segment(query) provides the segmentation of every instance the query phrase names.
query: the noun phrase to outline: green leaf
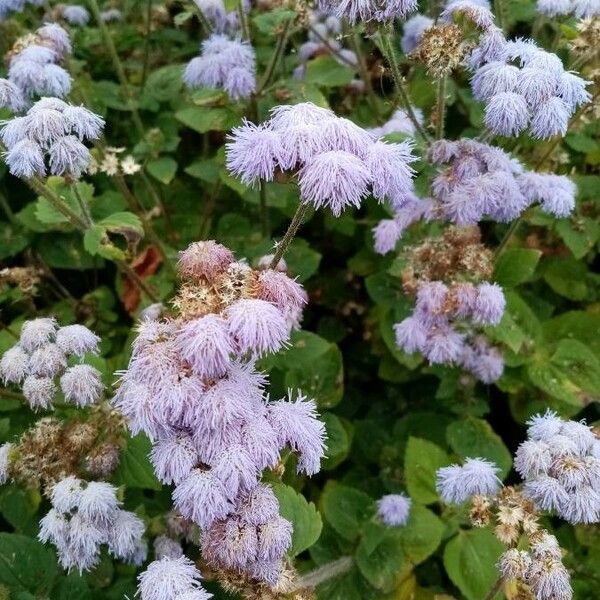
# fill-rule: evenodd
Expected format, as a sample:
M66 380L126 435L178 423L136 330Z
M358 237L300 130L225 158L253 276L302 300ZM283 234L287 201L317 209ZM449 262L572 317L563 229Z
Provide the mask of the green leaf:
M589 290L587 280L587 269L585 264L572 258L548 258L544 263L542 271L544 279L553 290L558 294L571 300L580 301L586 299L589 294Z
M319 505L325 519L337 532L343 538L350 541L357 540L363 526L375 513L375 503L368 495L356 489L339 484L334 481L328 481L321 495Z
M445 527L444 523L430 510L425 507L413 502L410 512L408 521L405 526L397 528L397 530L405 556L414 565L420 564L435 552L441 543Z
M327 470L337 467L346 457L350 449L350 438L340 418L330 412L326 412L321 415L320 419L325 423L326 431L326 449L325 454L326 458L322 462L322 469Z
M83 244L86 251L93 255L98 254L102 241L105 237L105 231L103 227L96 224L85 232L83 240Z
M308 62L306 72L304 79L306 83L324 87L337 87L346 85L352 81L354 77L354 71L346 66L339 64L334 58L329 55L322 55Z
M453 422L448 426L446 434L448 442L453 451L464 458L484 458L489 460L499 467L501 479L507 476L512 464L511 455L502 440L493 430L487 421L472 417L468 417L462 420Z
M474 529L466 531L461 531L449 541L444 550L444 565L451 580L468 600L480 600L488 594L498 577L496 563L504 548L503 544L488 529Z
M376 531L377 541L373 544L367 531L362 538L356 551L355 558L356 563L361 573L372 586L384 592L390 592L397 587L404 577L405 557L402 545L402 540L395 529L369 524L369 529Z
M303 495L299 493L289 486L281 483L277 483L272 486L275 494L279 502L281 516L291 522L293 526L292 544L288 551L291 556L296 556L314 544L318 539L321 533L322 527L322 522L321 517L314 504L306 500Z
M552 344L561 339L574 339L583 343L593 350L598 355L600 355L600 314L592 312L578 311L570 311L559 315L544 322L543 326L544 344Z
M31 534L35 532L38 525L38 521L35 517L36 511L40 503L40 497L39 492L32 490L26 490L16 485L5 485L0 490L0 510L4 518L19 532Z
M283 8L275 8L254 17L252 20L260 32L267 35L278 35L282 30L282 26L287 22L295 18L297 13L295 11Z
M37 237L35 242L37 250L41 255L49 267L61 269L73 269L77 270L90 269L100 264L98 260L91 256L84 248L82 237L79 232L72 234L44 234Z
M221 166L216 160L204 160L202 161L198 161L193 163L184 169L185 173L193 177L214 185L219 179L219 173Z
M140 218L135 214L128 212L117 212L99 221L98 225L102 227L107 231L121 235L130 241L134 241L144 236L144 229Z
M319 252L312 248L306 240L299 238L295 238L286 253L285 259L288 266L289 273L293 276L297 278L300 283L304 282L317 272L322 257Z
M404 465L406 484L409 495L414 501L427 504L438 501L438 496L436 489L436 474L438 469L451 463L447 453L434 443L420 438L410 437L407 444L404 460Z
M561 219L556 222L556 229L563 241L571 251L573 255L576 259L582 259L587 253L591 251L600 238L600 225L597 220L589 217L579 217L574 219Z
M78 573L72 572L60 580L53 593L52 597L56 600L92 600L92 593L84 576L83 576Z
M180 91L183 86L182 74L184 69L183 65L178 64L162 67L151 73L148 77L144 90L144 94L159 102L167 102L171 100L177 99Z
M170 184L176 175L178 164L172 157L162 157L149 161L146 165L146 169L150 175L162 183L166 185Z
M543 352L537 353L527 367L527 373L532 383L541 390L553 397L578 407L586 406L589 402L600 400L600 361L596 353L583 343L573 339L564 339L559 341L555 353L549 357Z
M22 230L14 225L7 223L0 223L0 260L13 256L25 249L29 243L29 239L22 231Z
M541 256L542 251L522 248L509 248L500 255L495 266L494 278L497 283L504 287L513 287L531 279Z
M219 108L189 107L175 112L175 118L184 125L200 133L205 133L209 131L227 131L236 126L240 121L239 115L229 108Z
M0 533L0 583L8 587L11 591L18 592L26 591L47 598L57 573L57 566L53 550L44 546L32 538L16 534Z
M593 138L581 133L568 133L564 139L567 145L576 151L585 153L598 151L598 143Z
M152 446L148 438L143 433L128 439L126 449L122 452L120 462L114 476L115 481L119 484L123 484L133 488L138 488L156 490L162 489L162 486L156 477L152 466L148 457Z

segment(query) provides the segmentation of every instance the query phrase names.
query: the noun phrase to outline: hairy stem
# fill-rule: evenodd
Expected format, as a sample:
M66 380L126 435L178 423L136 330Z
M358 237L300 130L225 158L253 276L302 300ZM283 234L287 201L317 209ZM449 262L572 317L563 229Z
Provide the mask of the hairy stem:
M246 13L244 9L243 0L238 0L237 5L237 10L239 18L243 37L246 41L250 41L251 39L250 27Z
M373 87L370 74L362 50L360 36L356 31L349 38L353 50L357 56L359 73L365 85L367 96L371 109L378 121L379 120L380 114L378 103Z
M436 139L441 139L444 137L445 117L446 89L447 77L443 76L438 80L437 87L436 119Z
M81 195L78 188L77 181L72 183L71 188L74 194L80 208L83 218L86 223L86 227L89 228L93 225L93 220L87 204Z
M275 47L257 90L256 95L260 95L270 83L272 78L275 73L278 64L284 52L291 32L291 28L294 18L292 18L285 22L282 29L279 34Z
M35 176L26 180L33 191L47 199L53 207L70 221L72 225L81 230L84 231L88 228L87 222L67 205L62 198L46 185L44 181L39 176Z
M4 194L0 190L0 204L8 220L13 225L17 224L16 218Z
M137 108L133 99L129 83L124 68L120 59L110 32L102 18L100 9L96 0L88 0L90 8L107 48L118 78L125 95L128 106L132 114L133 122L139 136L143 138L145 134L144 128Z
M213 32L212 26L200 8L196 2L192 2L197 11L198 17L204 28L206 33L209 35Z
M298 207L286 232L283 238L279 243L270 266L271 269L275 269L279 262L284 255L299 229L301 225L308 208L308 204L301 202Z
M292 591L296 591L308 588L314 588L322 583L347 572L352 568L354 562L352 556L344 556L305 574L297 580Z
M149 69L150 47L150 41L152 9L152 0L146 0L146 16L144 39L144 46L142 78L140 89L140 94L143 92L147 79Z
M400 97L401 103L413 125L415 129L426 143L430 141L430 137L419 121L414 111L400 71L399 65L394 47L394 39L392 33L388 31L382 31L380 34L381 43L384 54L392 73L396 89Z
M163 215L168 236L171 242L178 242L178 236L173 226L170 214L159 193L154 186L152 182L148 177L143 168L140 173L143 182L152 198L154 203Z
M0 397L8 398L17 400L24 401L26 400L24 395L18 392L15 392L6 388L2 387L1 389L0 387Z
M270 227L269 210L267 205L266 192L266 187L264 182L261 182L259 192L260 203L261 225L261 229L263 237L267 238L270 234Z

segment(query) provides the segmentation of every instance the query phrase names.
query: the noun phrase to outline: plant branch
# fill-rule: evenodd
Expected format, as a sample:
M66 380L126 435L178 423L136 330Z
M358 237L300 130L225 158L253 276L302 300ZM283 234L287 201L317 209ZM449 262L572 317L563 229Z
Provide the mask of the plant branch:
M354 563L352 556L344 556L336 560L315 569L302 576L296 581L292 591L297 591L309 588L314 588L324 582L348 572L352 567Z
M401 74L394 46L394 42L392 33L382 30L380 34L381 45L386 59L390 67L396 88L403 106L409 118L417 131L426 143L430 143L430 137L419 121L415 113L413 108Z
M270 60L256 92L256 95L260 95L269 84L274 74L281 57L284 53L291 30L291 26L295 18L293 17L284 23L283 28L279 33L275 48L271 55Z
M145 135L144 127L132 95L130 87L124 68L120 59L110 32L102 18L100 9L96 0L88 0L89 6L106 45L118 78L126 98L126 101L132 114L134 126L135 126L139 135L142 139Z
M436 120L436 139L441 139L444 137L445 115L446 91L446 86L447 80L446 76L442 76L438 81L437 86Z
M16 392L13 391L3 387L1 388L0 389L0 397L2 397L19 400L21 401L25 401L25 397L22 393Z
M485 597L484 600L493 600L496 596L500 590L503 584L504 580L504 579L501 575L496 581L488 593Z
M152 18L152 0L146 0L146 16L144 40L144 52L142 76L142 81L140 87L140 94L142 93L146 83L149 69L150 45L151 22Z
M308 208L308 204L301 201L283 238L278 245L272 261L271 260L270 269L275 269L279 262L284 255L299 229L301 225Z

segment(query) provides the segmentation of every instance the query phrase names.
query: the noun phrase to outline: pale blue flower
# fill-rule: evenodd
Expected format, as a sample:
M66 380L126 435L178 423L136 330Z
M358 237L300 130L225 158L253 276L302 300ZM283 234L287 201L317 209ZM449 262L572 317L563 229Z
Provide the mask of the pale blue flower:
M530 116L528 106L524 97L513 92L502 92L492 97L485 109L485 124L490 130L499 135L508 136L513 136L517 135L526 129L529 123Z
M84 7L80 5L68 5L63 8L62 12L62 16L69 24L77 26L86 26L90 19L90 14L88 10Z
M414 51L418 46L424 32L434 24L434 22L431 18L421 14L416 14L407 20L404 25L403 34L401 41L401 48L404 53L408 54Z
M404 526L408 522L412 502L410 498L403 494L388 494L379 499L377 503L377 511L378 515L385 524L391 527Z
M0 78L0 108L5 108L14 113L23 111L27 106L27 102L21 91L20 87L11 81L6 79Z
M537 139L547 139L557 135L564 136L568 129L568 123L572 112L564 101L558 97L553 97L539 105L533 113L531 121L531 126L532 136Z

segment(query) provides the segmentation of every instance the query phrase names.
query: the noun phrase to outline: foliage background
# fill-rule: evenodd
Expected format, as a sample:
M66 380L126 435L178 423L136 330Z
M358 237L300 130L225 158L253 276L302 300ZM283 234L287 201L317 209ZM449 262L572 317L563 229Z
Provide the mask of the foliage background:
M516 481L510 456L524 436L524 421L549 406L564 415L597 420L600 395L600 278L598 274L600 151L597 120L581 118L562 142L533 143L526 138L501 142L531 166L548 154L543 166L572 175L578 186L578 208L572 218L557 220L532 209L496 265L495 280L505 288L509 306L501 324L487 333L505 347L507 370L496 386L482 386L452 368L433 368L395 348L391 326L409 313L412 306L401 290L402 251L384 257L374 254L370 229L387 211L372 200L336 220L324 211L310 216L286 257L290 269L311 295L302 330L294 335L292 348L261 363L271 373L274 396L296 386L317 400L330 440L323 472L309 481L295 477L289 468L278 491L283 513L295 524L293 553L301 571L352 554L356 564L348 574L320 587L318 596L329 600L483 598L497 577L494 565L502 547L489 530L469 530L465 513L440 505L434 486L434 470L458 458L477 455L496 461L507 481ZM75 79L73 99L107 117L106 141L134 153L145 169L128 181L173 260L177 250L198 239L216 239L251 261L271 251L274 238L281 237L298 203L298 191L291 182L265 185L268 224L261 220L259 191L244 187L224 170L225 133L254 111L261 121L276 104L310 100L367 127L382 123L365 98L346 87L356 73L325 55L311 60L303 82L290 78L305 31L297 28L274 79L255 107L229 101L224 93L212 90L184 91L181 81L182 65L197 53L202 30L190 2L121 2L125 21L109 27L130 82L131 96L147 130L140 140L99 29L95 25L72 30L74 53L68 66ZM36 197L0 164L0 257L3 266L36 265L42 272L38 293L33 296L6 282L0 286L0 353L12 345L23 319L52 313L64 324L81 321L102 336L102 355L96 362L111 385L114 371L126 367L135 314L151 300L143 295L139 302L124 278L89 239L83 240L45 200ZM115 599L135 595L135 569L103 559L99 568L84 576L60 573L52 549L35 542L39 518L48 508L39 493L10 485L0 488L0 598ZM94 218L135 265L139 275L166 301L177 283L146 237L128 246L121 241L123 232L136 239L142 231L140 218L122 214L132 210L111 177L101 174L87 178L86 197ZM152 535L161 531L161 515L170 508L170 491L156 481L146 455L149 445L144 437L129 439L113 482L123 486L125 506L145 517ZM578 598L597 598L600 532L594 527L560 525L557 530ZM569 64L568 40L577 35L573 22L538 19L532 0L504 0L508 31L527 36L535 26L540 43L555 50ZM477 136L482 126L482 106L471 98L467 73L459 71L448 85L447 137ZM261 74L270 59L282 22L290 17L289 9L272 6L252 11L251 26ZM415 502L408 527L386 531L373 517L378 496L405 489ZM394 108L393 85L377 47L365 37L359 37L384 119ZM36 418L10 390L0 390L0 442L15 439ZM413 103L429 114L435 102L435 90L423 69L401 56ZM0 50L5 53L16 37L37 26L37 12L29 11L0 25ZM414 227L401 243L402 248L440 231L439 223ZM506 225L482 224L484 242L495 247L506 231ZM432 169L419 161L418 190L426 191ZM151 189L156 190L167 212L156 209ZM218 599L227 596L212 585Z

